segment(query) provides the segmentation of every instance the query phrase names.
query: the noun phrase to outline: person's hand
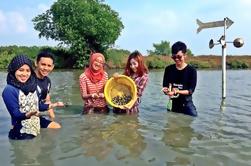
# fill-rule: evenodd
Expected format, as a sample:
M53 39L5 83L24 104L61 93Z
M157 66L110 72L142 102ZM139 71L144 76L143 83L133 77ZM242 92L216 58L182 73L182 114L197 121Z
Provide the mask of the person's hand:
M115 79L118 79L120 76L120 74L116 72L117 73L115 73L111 76Z
M62 102L55 102L57 103L52 103L49 105L49 109L52 109L56 107L64 107L64 103Z
M167 94L170 98L171 97L175 95L174 91L168 91Z
M45 99L46 103L47 101L49 105L49 102L51 102L51 98L50 95L47 94L46 98Z
M29 118L34 115L37 116L39 116L39 112L37 111L32 111L28 112L24 115L28 118Z
M52 102L50 101L46 101L45 99L45 104L52 104Z
M121 107L120 105L120 109L122 109L128 111L132 108L126 105L122 105Z
M62 102L56 102L55 105L56 103L56 107L64 107L64 103Z
M48 114L51 120L53 121L55 118L55 114L53 109L49 109L48 112Z
M169 88L165 87L163 87L162 90L163 93L167 95L169 91Z
M40 116L48 116L49 114L49 112L48 111L44 111L40 112L39 110L38 115L38 116L42 117Z
M175 95L178 95L179 93L179 89L177 88L173 88L173 91Z
M92 95L91 93L91 98L95 99L99 98L99 95L97 93L93 93Z
M99 93L99 98L104 98L104 93Z
M173 88L171 92L170 90L167 94L170 98L175 98L179 97L179 89L177 88Z

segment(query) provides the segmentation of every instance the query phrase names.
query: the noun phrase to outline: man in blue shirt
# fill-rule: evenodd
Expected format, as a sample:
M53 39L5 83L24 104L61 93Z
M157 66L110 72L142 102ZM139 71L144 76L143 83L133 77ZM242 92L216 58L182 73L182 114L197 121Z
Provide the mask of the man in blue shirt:
M49 94L51 86L51 81L49 77L47 76L50 74L54 67L54 59L53 55L49 52L45 52L38 53L35 64L36 68L35 72L37 77L37 92L39 97L39 101L40 103L44 103L44 106L40 111L48 110L51 120L46 119L45 117L41 117L40 119L40 123L42 128L61 128L61 125L54 121L55 116L53 108L56 107L61 107L65 105L63 104L65 103L61 102L52 103L50 99L50 94Z

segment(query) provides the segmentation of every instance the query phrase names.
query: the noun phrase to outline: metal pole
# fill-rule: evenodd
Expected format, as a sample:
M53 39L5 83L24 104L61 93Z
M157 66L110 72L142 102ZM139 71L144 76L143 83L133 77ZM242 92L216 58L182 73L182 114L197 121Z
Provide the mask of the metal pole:
M222 99L225 99L226 97L226 41L225 43L226 39L226 32L225 34L226 28L226 22L227 18L224 18L224 35L223 40L224 40L222 44Z
M224 46L222 46L222 99L225 99L226 97L226 47Z

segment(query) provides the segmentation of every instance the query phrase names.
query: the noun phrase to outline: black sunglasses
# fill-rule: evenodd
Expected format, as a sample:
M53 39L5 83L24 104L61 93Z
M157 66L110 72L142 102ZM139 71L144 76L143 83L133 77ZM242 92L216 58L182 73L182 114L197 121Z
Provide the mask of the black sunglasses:
M183 56L181 55L173 55L170 57L174 60L177 59L181 60Z

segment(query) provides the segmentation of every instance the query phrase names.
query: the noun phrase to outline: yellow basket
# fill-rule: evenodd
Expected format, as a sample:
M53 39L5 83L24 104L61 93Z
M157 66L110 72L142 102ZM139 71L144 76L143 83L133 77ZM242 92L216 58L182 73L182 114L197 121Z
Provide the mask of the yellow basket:
M131 108L137 99L137 88L135 83L130 77L123 75L119 75L116 79L112 77L107 81L104 89L104 93L106 101L112 106L114 107L121 108L124 106L128 108ZM113 102L114 97L120 96L119 97L124 96L122 95L131 96L131 98L129 102L124 104L125 105L118 105L118 104Z

